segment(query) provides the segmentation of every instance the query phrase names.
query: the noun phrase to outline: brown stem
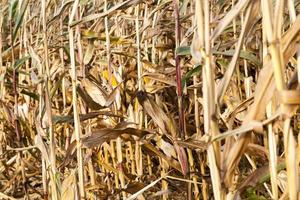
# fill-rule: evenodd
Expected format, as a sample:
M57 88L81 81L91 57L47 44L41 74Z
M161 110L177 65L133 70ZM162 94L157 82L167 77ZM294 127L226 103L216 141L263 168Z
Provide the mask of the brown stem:
M177 56L176 49L179 47L180 43L181 36L179 16L178 0L173 0L174 7L175 23L175 38L176 42L175 57L176 75L177 89L178 100L179 114L179 120L180 136L183 140L185 136L185 130L184 109L182 99L182 92L181 75L180 58L178 54Z

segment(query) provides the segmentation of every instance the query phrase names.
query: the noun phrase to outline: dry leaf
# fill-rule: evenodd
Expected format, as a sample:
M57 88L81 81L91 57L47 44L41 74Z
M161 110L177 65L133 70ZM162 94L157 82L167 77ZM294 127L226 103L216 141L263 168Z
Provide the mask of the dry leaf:
M72 170L69 176L63 180L65 181L62 182L61 195L61 199L64 200L69 200L76 199L77 195L78 196L76 176L76 171L74 170Z
M104 107L106 104L108 96L103 88L102 88L89 80L89 79L86 78L82 80L81 83L83 87L87 93L92 99L93 101L97 103L101 106Z

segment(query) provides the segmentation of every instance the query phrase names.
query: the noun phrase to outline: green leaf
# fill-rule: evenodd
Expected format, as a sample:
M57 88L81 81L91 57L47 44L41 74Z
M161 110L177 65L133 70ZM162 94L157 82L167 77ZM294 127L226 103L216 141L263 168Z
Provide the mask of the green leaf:
M247 51L241 50L239 57L243 59L245 59L254 64L257 66L261 66L262 64L256 56L251 53ZM216 55L233 56L233 55L235 51L236 50L229 50L224 52L213 50L212 49L212 53Z
M22 58L17 60L14 65L13 68L16 70L18 70L30 57L31 56L26 56Z
M70 52L69 45L67 45L63 47L63 49L66 54L68 58L69 61L70 59Z
M259 184L262 184L270 180L270 175L271 177L269 170L268 173L262 175L259 180ZM278 172L285 169L286 167L286 163L282 162L280 163L278 163L277 166L277 172Z
M18 0L12 0L10 1L9 2L9 15L10 19L14 19L12 18L14 17L16 13L16 9L18 4Z
M176 53L177 55L182 56L191 55L190 47L188 46L179 46L178 48L177 46Z
M248 51L241 50L239 57L247 60L253 64L257 66L261 66L262 64L258 58L254 55ZM176 54L180 56L184 56L191 55L190 47L188 46L179 46L176 50ZM233 48L233 50L229 50L224 52L215 50L213 48L212 53L212 54L217 55L229 56L233 56L233 55L235 51Z
M88 0L80 0L79 4L81 5L79 6L84 6L89 3L91 2Z
M246 191L247 200L265 200L267 199L263 196L257 195L255 191L255 188L251 187L249 187Z
M202 66L199 64L197 65L191 70L186 73L185 76L182 77L182 88L184 88L185 87L187 82L191 77L201 73Z
M24 1L26 2L22 3L21 11L17 17L16 26L14 27L13 34L13 40L15 40L17 33L20 27L24 17L25 12L27 8L29 1L27 0Z
M29 90L22 89L21 92L21 94L27 95L28 96L32 98L33 98L33 99L38 101L39 99L39 95L37 93L28 91Z
M57 81L55 81L55 82L52 88L51 89L50 94L50 98L51 100L54 96L56 92L59 88L60 87L65 74L65 73L66 72L62 73Z

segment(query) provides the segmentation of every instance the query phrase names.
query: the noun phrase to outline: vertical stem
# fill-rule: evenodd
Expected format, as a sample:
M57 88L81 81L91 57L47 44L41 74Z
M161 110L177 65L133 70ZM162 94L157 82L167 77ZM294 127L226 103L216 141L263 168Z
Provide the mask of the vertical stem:
M209 0L205 0L203 3L204 17L204 24L205 52L205 64L203 72L203 85L204 115L205 120L204 124L205 134L215 136L218 134L218 129L216 123L213 118L215 115L215 105L216 105L214 80L213 69L212 71L213 66L211 62L211 51L210 28L210 9ZM212 181L214 197L215 199L220 200L222 199L221 186L219 170L218 169L220 165L220 149L219 144L220 143L216 142L208 146L207 154L208 156L208 164L209 164Z
M18 117L19 117L18 108L18 98L19 98L17 86L18 86L19 78L18 73L14 65L15 65L14 45L13 30L13 23L12 25L13 20L12 16L10 16L9 23L9 28L11 39L11 52L12 60L11 65L13 69L13 83L14 103L14 126L16 134L17 140L17 145L21 147L22 146L23 146L21 139L22 139L21 130L21 129ZM16 161L18 166L21 167L22 178L23 188L26 195L27 195L27 189L25 176L24 165L22 160L23 154L22 156L22 152L18 152L17 157L17 161Z
M291 20L293 23L296 19L296 11L294 5L294 0L288 0L288 6L290 13ZM298 42L297 57L297 72L298 82L298 86L299 88L300 78L300 45ZM296 143L295 142L292 134L289 138L290 143L286 144L290 146L292 154L293 153L295 153L295 150L296 146L292 144ZM297 160L295 164L294 162L294 167L298 168L299 160ZM300 135L298 132L298 147L300 144ZM295 180L293 181L297 183L296 188L297 188L299 184L299 180ZM300 194L298 188L298 200ZM291 158L294 155L290 155ZM298 173L298 170L296 170L296 173ZM293 182L292 184L294 184Z
M262 1L263 17L263 24L266 29L266 37L269 44L269 51L271 55L271 58L274 69L274 76L277 90L280 92L286 89L284 78L283 53L281 47L278 42L281 38L281 34L283 29L282 24L282 20L283 14L284 4L283 0L278 0L276 3L275 11L272 7L271 2L267 1ZM283 129L284 137L284 144L286 165L288 185L288 193L290 199L297 199L299 188L298 189L299 182L298 177L298 168L297 163L295 160L295 141L292 130L290 125L291 121L291 117L287 117L284 121L284 131ZM281 103L280 105L283 110L287 107ZM272 15L274 11L275 16Z
M70 28L69 31L70 54L71 62L71 67L72 87L72 102L74 117L74 121L75 135L77 143L77 158L78 166L79 186L81 198L85 197L84 185L83 166L83 162L81 144L81 132L79 116L77 105L77 95L76 90L77 84L77 78L75 62L74 38L73 33L73 28Z
M79 185L79 190L81 198L85 199L84 180L84 173L82 152L81 145L81 126L79 118L77 97L77 91L76 93L77 83L77 72L75 63L75 59L74 38L74 32L73 28L69 27L69 33L70 55L71 67L72 89L72 102L74 117L74 126L75 136L77 144L76 146L77 152L78 171ZM69 24L71 24L73 20L76 13L77 8L79 4L79 0L75 0L73 7L72 12L70 15L70 19Z
M156 64L155 63L156 53L155 43L156 45L157 36L154 36L152 39L152 46L151 59L152 63ZM152 20L152 28L154 28L156 24L156 20L157 18L158 12L155 12L155 13ZM158 0L157 3L158 6L161 2L161 0Z
M108 75L108 79L109 85L112 85L111 78L112 71L111 66L111 56L110 43L109 26L108 21L108 17L106 16L104 20L105 20L105 27L106 43L107 59L107 65ZM104 11L107 11L107 0L105 0L104 3Z
M4 81L5 80L4 77L6 73L6 69L3 65L3 61L2 56L1 56L0 57L0 78L2 79L0 83L0 99L3 99L4 97L5 92ZM3 42L2 38L3 30L2 32L3 18L4 17L0 16L0 55L3 55L2 54L2 40ZM1 7L3 7L2 3L0 6Z
M114 142L113 140L110 141L111 155L112 160L113 164L112 162L114 168L117 168L116 157L115 147ZM120 188L119 183L119 176L117 173L114 177L115 179L115 183L116 189L119 189Z
M180 46L181 34L179 16L179 4L178 0L173 0L174 11L175 19L175 37L176 45L174 53L175 51L175 62L176 72L177 92L178 99L179 117L179 121L180 135L181 139L184 139L185 135L185 125L184 110L182 98L182 93L181 74L180 59L179 55L177 55L176 51L179 46Z
M199 45L197 48L199 52L198 52L199 54L204 45L204 29L203 2L199 0L196 0L195 5L195 14L197 29L196 33L195 33L197 37L194 38L198 41L194 42ZM196 129L198 137L202 137L200 130L200 120L199 111L198 104L199 106L197 95L197 91L195 88L194 92L195 96L195 115ZM208 194L207 188L208 190L207 184L208 186L206 179L202 177L202 198L205 200L209 199L208 198ZM205 175L205 168L206 164L203 160L201 163L200 161L200 171L203 176ZM204 160L204 156L200 156L203 158L200 158ZM194 79L194 83L196 79L196 77L195 76ZM201 59L196 61L201 62Z
M67 99L66 94L65 79L67 78L63 77L62 82L62 88L61 86L63 101L63 107L65 110L66 106L66 97ZM64 52L63 47L64 45L63 38L60 39L61 49L60 47L59 52L61 63L62 67L63 66L65 65L64 60ZM62 36L63 32L63 17L61 17L60 20L60 31L61 29L60 33Z
M294 4L294 0L288 0L288 6L291 20L293 23L296 19L296 12ZM298 79L298 83L300 83L300 46L298 43L297 58L297 71Z
M47 119L49 120L48 125L49 136L50 144L50 157L52 173L50 181L52 182L51 187L52 194L54 199L59 199L57 189L56 179L54 178L56 174L56 164L55 143L55 138L53 129L52 114L51 103L50 94L51 84L49 79L50 77L49 61L48 52L48 39L47 35L46 16L46 1L42 0L42 5L41 3L42 9L42 15L43 35L44 46L45 64L46 79L45 82L45 99L46 111Z
M137 65L138 81L138 89L141 90L142 90L143 86L142 71L141 57L140 40L139 23L139 6L138 4L135 10L135 16L136 14L135 23L136 34L137 50Z
M123 161L122 146L122 141L120 137L118 137L116 141L117 160L117 165L119 169L119 177L122 190L123 189L125 188L125 182ZM122 195L125 200L126 198L126 194L123 190Z
M274 125L270 124L268 126L268 141L269 155L270 175L272 190L272 198L276 200L278 199L278 195L277 178L277 156L276 151L277 151L275 134L274 134L273 130L273 126ZM271 117L272 113L272 102L270 102L267 107L267 117Z
M168 169L168 163L164 160L160 158L159 161L160 159L160 163L162 167L161 171L162 183L162 189L163 191L167 191L168 189L168 183L165 179L166 173ZM168 193L164 193L163 196L163 200L167 200L168 198Z
M48 191L47 176L47 171L46 167L47 168L45 159L43 157L42 162L42 174L43 190L43 194L44 200L47 200L48 198L48 194L49 196Z
M197 177L193 175L191 175L191 177L194 183L193 186L194 184L194 198L192 199L200 199L200 195L198 186L197 181ZM195 168L193 155L191 150L189 149L187 149L189 161L190 167L191 172L195 172Z
M140 40L139 21L139 5L137 5L135 9L135 16L136 14L135 23L136 34L137 52L137 64L138 82L138 90L143 90L143 85L142 70L141 55ZM137 174L140 176L143 174L143 166L141 149L140 142L138 141L136 141L135 155L136 159ZM143 124L143 114L142 107L138 104L137 103L138 107L137 106L138 114L138 120L139 128L142 128Z
M14 113L15 117L14 122L15 130L18 143L19 141L20 143L21 136L19 130L19 123L17 118L18 116L18 93L17 89L18 79L17 73L14 67L15 60L14 49L13 31L13 27L12 22L13 19L11 17L10 22L10 27L11 43L12 51L11 49L12 64L11 64L13 68L13 82L14 100L14 104L15 102L14 109Z

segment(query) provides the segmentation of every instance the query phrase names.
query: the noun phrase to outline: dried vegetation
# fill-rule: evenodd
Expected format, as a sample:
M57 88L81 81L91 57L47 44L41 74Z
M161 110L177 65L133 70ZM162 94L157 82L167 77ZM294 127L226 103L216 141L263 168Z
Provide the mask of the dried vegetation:
M298 107L300 103L299 87L300 77L300 0L100 0L0 0L0 199L214 199L290 199L295 200L299 198L299 180L300 143Z

